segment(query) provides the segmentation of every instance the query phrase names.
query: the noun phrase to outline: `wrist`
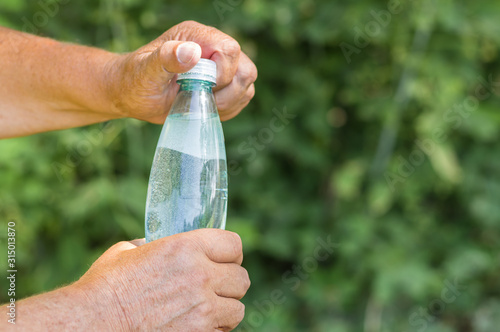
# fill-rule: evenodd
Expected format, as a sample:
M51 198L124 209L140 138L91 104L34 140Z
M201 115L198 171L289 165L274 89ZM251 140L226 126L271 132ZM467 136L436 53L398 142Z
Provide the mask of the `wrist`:
M45 330L49 331L58 330L80 331L87 330L106 330L105 326L102 322L96 321L96 310L92 304L78 286L70 285L52 291L21 300L16 305L17 310L16 327L21 331L38 331Z
M56 99L60 101L59 108L63 109L72 109L93 115L103 121L122 117L114 106L113 99L110 92L116 90L117 80L116 70L114 65L120 55L96 48L55 42L54 48L58 48L56 53L53 49L51 53L74 55L70 57L57 60L61 67L59 75L64 74L64 78L58 78L51 81L56 85L53 89L60 89L62 94Z
M111 56L107 57L104 62L100 66L99 73L100 71L100 82L102 82L102 91L104 92L105 108L103 111L114 118L122 118L129 117L129 113L125 112L121 104L121 100L123 96L123 87L124 71L123 66L124 58L128 55L111 53Z
M117 102L120 96L121 75L121 59L124 55L98 50L97 51L89 70L93 71L93 75L95 78L94 82L93 80L94 92L97 98L93 100L89 98L89 109L110 119L114 119L126 117L126 115L119 108Z
M125 331L127 330L126 318L113 290L104 282L95 282L92 280L87 280L83 282L80 280L69 286L71 289L71 293L75 295L78 299L78 303L81 305L82 311L87 313L87 315L93 323L91 327L95 330L102 330Z

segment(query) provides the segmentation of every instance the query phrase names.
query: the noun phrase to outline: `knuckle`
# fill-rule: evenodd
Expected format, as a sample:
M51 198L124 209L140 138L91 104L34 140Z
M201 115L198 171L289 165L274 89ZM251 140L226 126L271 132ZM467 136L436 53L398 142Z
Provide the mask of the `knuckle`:
M201 271L197 271L197 281L201 288L208 288L209 284L210 284L211 278L209 274L206 270L202 269L199 270Z
M249 87L249 88L246 93L246 98L247 96L248 100L251 100L255 95L255 88L253 84Z
M191 302L192 307L195 308L199 309L199 307L203 305L207 300L206 293L203 291L197 288L192 286L192 283L190 286L190 293L189 297Z
M206 300L198 304L197 308L198 310L198 315L201 317L199 318L203 318L211 320L212 316L213 317L215 309L215 307L211 301Z
M245 269L243 269L243 275L242 280L243 278L243 282L244 294L249 289L251 285L251 281L249 277L248 271Z
M183 232L179 238L179 244L184 252L186 252L192 255L193 254L200 251L200 248L203 248L204 237L199 234L198 230L190 232L184 233Z
M249 85L257 80L257 70L255 66L252 62L240 62L239 68L238 69L238 73L237 73L240 78L241 82L246 83L244 84Z
M230 108L230 104L228 100L224 98L225 99L220 100L219 99L217 103L217 107L219 111L220 112L224 112L228 111L231 107Z
M241 254L243 249L242 243L242 240L240 236L236 233L234 232L230 232L231 237L232 235L233 241L233 248L236 254Z
M197 260L198 258L196 249L193 247L188 245L188 241L173 241L169 246L166 252L166 254L175 265L180 267L186 273L190 273L197 270L198 268Z
M224 50L229 54L239 55L241 51L241 47L239 43L234 39L230 37L224 42Z
M245 314L245 306L242 302L238 301L238 303L236 306L234 314L234 318L238 325L244 318Z
M199 323L199 327L198 325L199 330L195 330L201 332L212 331L214 327L214 320L212 317L208 316L203 316L202 318L201 316Z
M214 319L209 316L203 315L201 311L198 311L193 313L193 317L189 320L190 326L186 328L186 331L201 332L212 331L213 329L213 320Z
M188 20L184 21L178 24L178 26L183 28L187 26L189 27L194 26L198 26L202 25L200 23L193 20Z
M256 81L258 77L258 71L254 63L252 62L250 62L248 71L248 75L249 79L252 83Z
M193 286L193 289L196 289L202 291L209 290L212 278L210 274L207 270L207 269L202 266L200 266L200 262L196 262L195 264L192 264L190 274L190 278L189 278Z

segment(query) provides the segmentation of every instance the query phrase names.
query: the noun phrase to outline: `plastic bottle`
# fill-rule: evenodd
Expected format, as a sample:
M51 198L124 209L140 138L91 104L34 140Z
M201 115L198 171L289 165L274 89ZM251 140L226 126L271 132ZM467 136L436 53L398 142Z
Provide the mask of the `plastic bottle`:
M227 208L227 168L223 132L212 89L216 82L216 63L210 60L200 59L199 63L191 70L178 76L177 83L181 86L164 125L157 146L150 175L146 207L146 241L149 242L167 236L200 228L225 228Z

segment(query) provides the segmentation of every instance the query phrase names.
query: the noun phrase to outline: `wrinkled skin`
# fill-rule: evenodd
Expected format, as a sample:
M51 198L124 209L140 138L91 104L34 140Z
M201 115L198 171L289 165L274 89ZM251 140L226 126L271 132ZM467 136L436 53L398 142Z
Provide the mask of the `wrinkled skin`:
M222 121L227 120L236 116L251 100L255 92L254 83L257 77L257 69L251 60L241 50L239 45L233 38L214 28L192 21L186 21L171 28L158 38L134 52L119 56L110 63L109 70L117 83L110 86L110 94L118 111L124 115L156 123L163 123L178 90L178 86L175 81L176 73L185 72L197 63L200 57L210 59L217 63L217 85L214 89L216 102ZM190 41L198 44L202 49L187 63L183 64L175 59L175 50L183 41Z
M103 307L96 311L104 312L103 321L110 328L122 330L200 331L229 331L235 328L244 317L244 305L239 301L245 294L251 283L246 270L240 266L243 258L241 240L237 234L217 229L201 229L168 237L144 244L144 239L128 242L119 242L103 254L74 286L84 290L90 305Z

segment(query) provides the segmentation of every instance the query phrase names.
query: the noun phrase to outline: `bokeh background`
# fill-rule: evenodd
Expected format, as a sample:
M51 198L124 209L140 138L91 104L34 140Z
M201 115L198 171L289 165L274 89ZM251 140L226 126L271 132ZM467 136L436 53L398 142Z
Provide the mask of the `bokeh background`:
M240 331L474 331L483 332L498 331L500 324L500 122L499 1L462 1L228 0L201 1L119 0L0 1L0 25L70 42L91 45L116 52L129 52L147 43L175 24L190 19L216 27L236 38L259 69L255 98L240 116L224 124L230 171L228 229L238 232L244 241L245 265L253 283L244 301L247 314ZM161 126L133 120L121 120L99 125L0 141L0 210L2 246L6 247L6 221L17 222L18 299L78 280L97 257L116 241L144 237L144 213L148 175ZM0 301L8 301L3 267ZM320 246L332 242L328 251Z

